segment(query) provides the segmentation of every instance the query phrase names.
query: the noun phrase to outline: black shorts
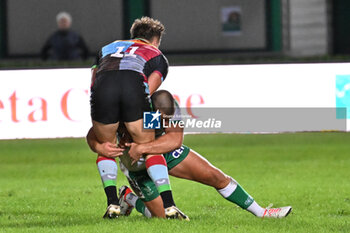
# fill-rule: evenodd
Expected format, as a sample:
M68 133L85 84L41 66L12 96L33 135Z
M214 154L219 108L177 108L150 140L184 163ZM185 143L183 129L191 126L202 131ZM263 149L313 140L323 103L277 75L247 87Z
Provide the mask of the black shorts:
M105 124L117 123L118 121L124 122L131 122L143 118L143 112L151 110L151 104L149 96L146 92L146 88L144 84L144 79L142 75L133 71L124 70L122 71L105 71L97 74L96 79L91 89L90 103L91 109L91 116L93 120Z

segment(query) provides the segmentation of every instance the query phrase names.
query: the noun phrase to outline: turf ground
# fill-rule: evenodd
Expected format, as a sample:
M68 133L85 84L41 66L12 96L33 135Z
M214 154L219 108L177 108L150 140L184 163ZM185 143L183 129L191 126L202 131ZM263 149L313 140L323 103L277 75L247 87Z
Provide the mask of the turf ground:
M215 165L236 179L263 207L271 203L275 206L293 205L293 212L285 219L259 219L237 207L224 199L213 189L193 182L171 178L172 188L178 207L191 217L191 222L182 222L175 220L146 219L134 210L130 217L125 217L115 220L105 220L101 218L106 206L104 193L95 163L95 155L89 151L83 139L25 140L0 141L0 232L142 232L296 232L350 232L350 133L299 133L293 134L258 135L186 135L185 144L202 154ZM126 184L126 179L119 172L117 185Z

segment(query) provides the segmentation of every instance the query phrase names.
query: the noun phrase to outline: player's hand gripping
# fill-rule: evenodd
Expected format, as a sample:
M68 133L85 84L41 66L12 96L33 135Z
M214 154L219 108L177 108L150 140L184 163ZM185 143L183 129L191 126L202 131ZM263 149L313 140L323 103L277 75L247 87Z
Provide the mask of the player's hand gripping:
M99 155L106 157L113 158L119 157L119 156L123 155L124 148L117 147L117 145L113 143L107 142L104 143L100 144L99 148L98 149L96 148Z
M143 155L142 149L142 145L141 144L131 143L125 143L126 148L127 147L131 147L130 148L128 153L129 155L132 159L133 160L132 163L133 164L139 160Z

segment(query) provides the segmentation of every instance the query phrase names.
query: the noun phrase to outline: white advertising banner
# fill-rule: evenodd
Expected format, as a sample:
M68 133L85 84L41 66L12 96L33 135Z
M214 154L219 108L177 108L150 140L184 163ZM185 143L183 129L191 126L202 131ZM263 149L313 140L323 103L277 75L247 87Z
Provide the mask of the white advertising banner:
M175 94L180 98L182 107L187 103L204 105L207 107L248 107L252 108L261 107L336 107L336 77L342 75L350 75L350 63L345 63L341 64L297 64L275 65L236 65L214 66L202 66L170 67L169 75L160 88L166 89Z
M169 90L190 115L193 108L198 107L268 108L323 108L350 107L350 63L340 64L297 64L275 65L236 65L214 66L186 66L170 67L168 76L160 88ZM84 137L91 125L89 104L90 74L90 69L43 69L39 70L12 70L0 71L0 139L74 137Z
M26 70L0 71L0 139L27 138L44 138L67 137L82 137L86 133L90 126L89 107L89 97L90 73L89 69L56 69L52 70Z

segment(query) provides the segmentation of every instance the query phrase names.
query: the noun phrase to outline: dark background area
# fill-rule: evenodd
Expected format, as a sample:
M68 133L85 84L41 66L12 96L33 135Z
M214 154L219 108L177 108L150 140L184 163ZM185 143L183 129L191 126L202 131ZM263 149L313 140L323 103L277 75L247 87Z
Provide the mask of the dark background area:
M217 0L209 0L204 2L199 0L180 1L162 0L115 0L97 1L87 0L73 1L63 0L59 1L25 0L0 0L0 69L23 68L72 67L89 67L92 63L95 55L99 48L112 40L129 38L129 29L134 20L145 15L159 19L165 24L167 31L162 44L161 49L168 58L171 65L218 64L284 63L295 62L346 62L350 60L350 2L346 0L336 0L332 1L320 0L313 5L310 3L302 5L288 0ZM90 49L90 58L85 61L71 61L67 62L49 61L42 61L39 56L40 47L56 26L55 17L59 11L66 11L72 14L73 20L73 28L83 36ZM240 36L226 36L221 33L220 11L223 7L238 6L242 11L242 32ZM311 52L307 52L303 46L307 46Z

